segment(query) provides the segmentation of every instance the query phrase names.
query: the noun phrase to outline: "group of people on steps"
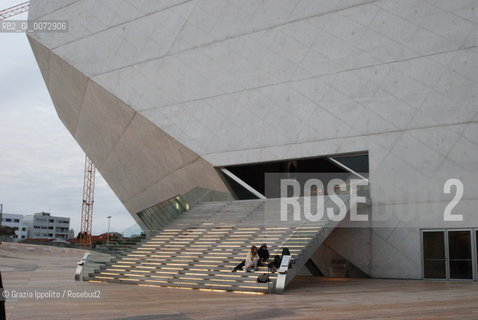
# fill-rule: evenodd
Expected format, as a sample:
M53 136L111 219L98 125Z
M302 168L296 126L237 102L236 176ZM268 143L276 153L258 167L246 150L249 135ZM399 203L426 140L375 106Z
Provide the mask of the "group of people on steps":
M270 254L267 247L267 244L264 243L258 248L254 245L251 246L250 250L247 254L245 260L241 261L238 265L233 268L232 272L235 272L239 270L242 270L246 272L254 272L261 266L267 263L269 270L274 273L280 267L282 256L291 254L287 248L283 248L281 256L276 255L272 261L269 261L270 257Z

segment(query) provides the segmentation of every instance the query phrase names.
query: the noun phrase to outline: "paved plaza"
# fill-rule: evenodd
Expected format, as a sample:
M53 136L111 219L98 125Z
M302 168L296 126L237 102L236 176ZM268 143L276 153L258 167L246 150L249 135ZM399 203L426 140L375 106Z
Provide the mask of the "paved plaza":
M210 292L114 284L78 282L73 281L76 264L83 251L4 243L0 247L0 266L6 292L29 292L53 296L42 298L7 298L7 319L139 319L143 320L160 319L289 319L478 319L478 282L453 282L363 279L331 279L307 277L298 277L290 286L285 295L258 295ZM83 299L82 295L90 295Z

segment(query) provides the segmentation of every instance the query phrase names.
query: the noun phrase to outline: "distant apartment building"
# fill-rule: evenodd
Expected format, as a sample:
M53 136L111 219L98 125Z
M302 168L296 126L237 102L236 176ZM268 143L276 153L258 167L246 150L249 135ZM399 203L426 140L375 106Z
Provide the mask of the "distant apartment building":
M51 214L47 212L41 212L31 215L27 215L24 217L24 221L28 226L28 238L41 239L68 239L69 235L69 231L70 219L66 217L61 217L51 216Z
M25 224L23 215L17 214L2 213L1 218L1 226L3 226L10 227L15 229L15 235L11 236L9 240L15 241L15 242L23 240L27 238L28 234L28 227L26 223Z

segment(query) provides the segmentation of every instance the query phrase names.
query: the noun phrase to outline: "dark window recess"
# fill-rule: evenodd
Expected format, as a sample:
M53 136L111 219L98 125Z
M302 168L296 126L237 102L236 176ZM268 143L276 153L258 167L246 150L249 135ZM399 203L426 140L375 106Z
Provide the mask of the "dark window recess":
M361 155L348 156L334 157L333 159L348 167L349 168L358 173L368 173L369 171L369 161L368 154L363 154Z
M225 180L226 184L234 197L234 198L244 200L253 199L257 199L257 196L253 194L238 183L226 175L222 175L224 180Z
M240 165L224 167L261 194L265 195L265 183L266 173L291 173L291 178L294 173L348 173L346 169L330 160L329 157L322 157L318 158L307 158L279 161ZM332 158L337 161L358 173L369 173L369 163L368 154L361 154L359 155L354 155L335 157ZM239 200L250 199L255 199L256 197L239 184L222 173L223 178L232 194ZM278 191L267 196L271 197L275 197L279 196Z
M445 244L444 231L431 231L429 232L423 232L423 246L424 268L424 278L431 279L446 279L446 267Z

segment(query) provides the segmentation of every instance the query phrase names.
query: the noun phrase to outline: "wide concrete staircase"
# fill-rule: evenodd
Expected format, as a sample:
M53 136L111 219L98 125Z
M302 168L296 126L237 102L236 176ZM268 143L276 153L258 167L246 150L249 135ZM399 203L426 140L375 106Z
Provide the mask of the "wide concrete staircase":
M89 276L90 281L125 283L147 286L155 286L205 290L229 291L247 293L269 293L274 291L277 274L269 274L271 283L257 283L257 278L260 274L269 273L267 266L261 266L253 273L247 273L243 271L231 272L233 268L243 260L252 244L259 246L263 243L267 243L272 259L275 254L280 254L283 247L288 247L292 256L292 267L288 273L286 283L292 279L320 245L335 226L331 221L323 220L315 222L296 221L276 223L279 208L277 200L248 200L246 201L212 202L199 204L169 223L166 227L121 258L111 261Z

